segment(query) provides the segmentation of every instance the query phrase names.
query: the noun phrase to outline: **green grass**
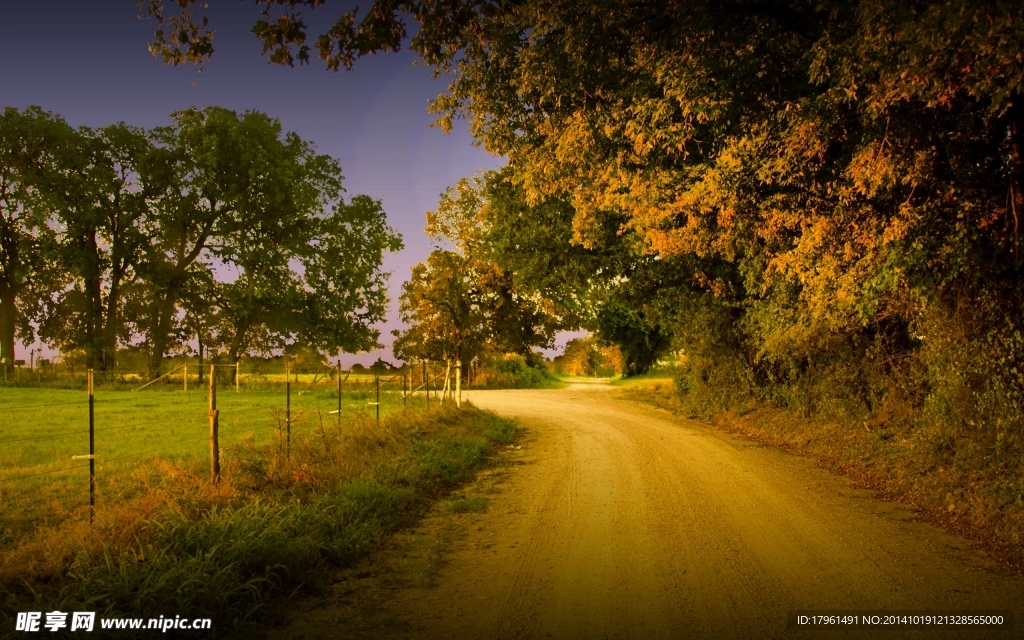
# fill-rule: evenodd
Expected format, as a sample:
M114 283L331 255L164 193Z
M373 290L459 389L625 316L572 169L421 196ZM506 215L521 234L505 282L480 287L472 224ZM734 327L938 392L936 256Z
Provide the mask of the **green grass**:
M450 501L449 506L449 510L453 513L479 513L485 511L489 501L486 497L459 497Z
M76 515L83 517L88 504L88 460L72 458L89 454L89 424L87 395L81 390L26 388L0 388L0 415L6 416L0 436L0 501L5 505L0 525L0 544L41 523L53 523ZM151 480L138 477L153 458L202 469L209 463L208 390L193 383L189 391L161 384L139 391L98 389L94 398L97 504L125 499L135 494ZM286 396L283 382L262 380L260 385L243 385L239 392L227 384L218 389L219 437L222 452L245 442L251 446L282 445L286 439ZM322 379L313 387L311 375L291 387L291 429L293 437L320 429L321 419L326 429L338 428L337 415L328 413L337 409L336 382ZM351 427L354 417L375 415L373 377L364 376L357 382L347 380L343 389L342 428ZM385 416L404 407L399 384L385 386L381 396L381 412ZM424 397L410 397L408 401L415 408L424 406Z
M494 446L514 440L515 424L467 405L458 412L450 404L421 411L390 411L379 426L371 418L356 416L348 428L312 428L296 434L290 456L281 451L275 442L242 441L226 449L225 475L220 487L210 487L202 470L187 462L150 459L134 474L138 494L118 502L101 504L93 525L79 518L38 525L31 535L23 535L0 550L0 625L13 625L12 615L25 609L94 610L101 616L150 616L165 611L213 619L215 636L243 635L278 617L290 597L325 584L334 568L349 566L381 546L392 533L417 521L431 501L443 498L483 467ZM480 498L457 498L451 509L468 512L482 510L487 502Z
M617 376L611 380L611 384L624 388L639 387L655 387L663 385L674 387L674 380L672 372L661 370L658 370L635 376L625 377Z

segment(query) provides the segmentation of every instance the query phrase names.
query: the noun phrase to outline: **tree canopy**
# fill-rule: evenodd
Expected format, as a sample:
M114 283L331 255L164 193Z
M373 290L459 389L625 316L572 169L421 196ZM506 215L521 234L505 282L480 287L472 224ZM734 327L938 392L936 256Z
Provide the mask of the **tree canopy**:
M35 332L46 342L65 351L82 349L88 366L104 370L114 367L118 348L134 344L149 352L151 372L158 373L163 356L194 338L202 345L223 347L233 362L246 353L275 351L297 341L326 353L368 350L377 346L378 331L371 326L383 319L387 298L383 253L401 249L401 239L387 224L380 202L361 195L344 202L340 165L294 133L284 133L279 122L254 110L241 115L215 106L172 113L172 125L147 131L121 123L98 129L72 129L57 117L37 109L5 109L0 124L0 213L4 224L0 231L0 330L3 355L12 354L15 334L28 338Z
M443 194L436 210L427 212L426 234L435 241L435 247L426 260L413 267L411 278L404 284L400 298L400 315L409 326L404 332L395 331L394 354L406 360L425 358L468 362L486 352L527 354L536 346L549 346L557 329L563 326L549 302L534 291L519 289L512 271L497 261L488 234L491 219L486 175L462 179Z
M531 291L598 326L639 372L668 347L686 356L700 379L747 385L775 401L815 406L844 388L852 403L874 412L897 397L922 411L970 397L976 421L961 410L954 420L967 425L981 421L1002 434L1024 414L1024 306L1020 218L1024 205L1024 5L998 0L723 1L525 0L521 2L378 0L341 15L326 32L309 38L302 13L331 2L267 1L253 31L275 64L307 63L316 55L331 69L350 68L360 56L408 46L449 83L431 106L443 128L464 117L478 143L507 159L508 229L496 242L515 242L515 229L550 229L563 248L562 257L505 255L523 293ZM140 2L161 24L151 48L171 61L206 61L213 53L211 33L195 2ZM530 239L547 249L548 238L537 232Z

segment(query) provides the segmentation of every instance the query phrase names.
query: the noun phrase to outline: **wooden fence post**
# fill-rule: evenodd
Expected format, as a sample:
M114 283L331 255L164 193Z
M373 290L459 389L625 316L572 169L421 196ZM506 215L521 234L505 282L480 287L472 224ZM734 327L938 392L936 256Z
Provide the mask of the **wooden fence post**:
M208 402L210 437L209 445L210 449L210 464L211 484L216 486L219 482L220 471L219 450L219 412L216 406L216 379L214 365L210 365Z
M337 404L338 426L341 427L342 407L342 365L340 357L337 365L338 373L338 389Z
M455 385L455 393L456 407L461 409L461 377L462 367L461 360L456 360Z
M286 427L287 449L286 448L287 455L290 459L290 373L287 361L285 365L286 387Z
M93 369L87 369L87 380L89 423L89 471L90 477L89 484L90 506L90 524L92 524L94 519L95 497L95 449L94 404Z

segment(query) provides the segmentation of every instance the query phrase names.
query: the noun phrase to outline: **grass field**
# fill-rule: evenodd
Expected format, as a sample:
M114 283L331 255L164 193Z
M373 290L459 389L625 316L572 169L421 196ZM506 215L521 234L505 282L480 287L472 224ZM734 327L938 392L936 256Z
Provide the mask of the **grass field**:
M313 591L330 579L335 568L351 566L386 543L393 532L413 524L431 504L472 478L499 449L515 439L515 424L466 404L458 411L452 402L426 404L421 395L405 407L399 392L384 392L380 423L370 416L369 385L347 385L344 424L319 419L325 410L336 406L337 398L326 388L293 395L294 423L291 453L282 452L276 433L283 390L269 388L222 392L219 403L225 423L221 483L211 487L206 470L205 440L192 437L204 423L204 402L183 392L157 391L147 395L118 392L97 393L97 443L100 490L94 522L90 523L85 505L87 477L81 470L6 480L0 522L5 540L0 545L0 628L13 628L16 613L27 610L96 610L100 616L148 616L167 611L215 620L215 631L195 637L247 637L282 615L290 598ZM29 411L30 419L7 421L3 452L24 472L69 454L62 440L82 435L66 433L85 413L73 394L65 404L45 408L53 413L47 423L33 407L41 399L55 405L53 392L0 389L3 416ZM37 440L11 442L14 429L30 438L44 430L60 445L23 447ZM452 502L455 513L486 509L484 500L465 499ZM132 427L99 431L101 414L108 425L121 422ZM135 433L115 444L117 431ZM44 517L33 517L26 505L36 506Z
M84 517L88 511L88 459L72 459L89 453L88 395L82 390L7 387L0 390L0 500L4 507L0 523L0 545L41 524L51 524L73 516ZM208 391L193 378L186 393L180 378L135 392L121 387L96 389L94 400L97 506L127 499L150 482L139 474L152 473L151 461L156 458L204 469L209 459ZM287 445L286 394L283 374L240 379L240 390L222 382L217 394L221 455L229 458L238 446ZM358 414L375 415L373 376L352 376L343 383L341 425L335 412L338 404L336 380L306 375L291 378L291 430L294 437L313 430L347 428ZM402 409L423 407L426 401L422 393L403 400L401 380L382 386L380 409L383 416Z

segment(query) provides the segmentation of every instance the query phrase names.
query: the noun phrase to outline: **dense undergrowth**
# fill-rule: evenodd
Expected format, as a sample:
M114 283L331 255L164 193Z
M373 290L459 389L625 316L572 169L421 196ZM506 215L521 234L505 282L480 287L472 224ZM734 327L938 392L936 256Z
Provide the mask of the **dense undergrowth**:
M483 363L473 380L472 387L484 389L529 389L560 388L562 384L558 377L548 370L539 354L531 353L528 358L518 354L498 354L483 358Z
M323 585L335 568L348 566L380 546L391 533L418 520L430 502L471 478L482 467L494 444L511 442L515 435L514 423L468 406L459 411L446 406L422 412L405 412L386 417L378 428L370 419L359 419L351 429L322 428L294 442L289 457L274 446L259 447L250 442L227 449L222 484L211 488L202 469L155 461L155 469L140 469L136 478L147 487L141 498L97 511L95 524L79 521L40 530L0 551L0 610L5 628L13 628L14 613L27 610L96 611L99 617L155 617L162 615L212 619L215 637L237 635L279 617L287 598Z

